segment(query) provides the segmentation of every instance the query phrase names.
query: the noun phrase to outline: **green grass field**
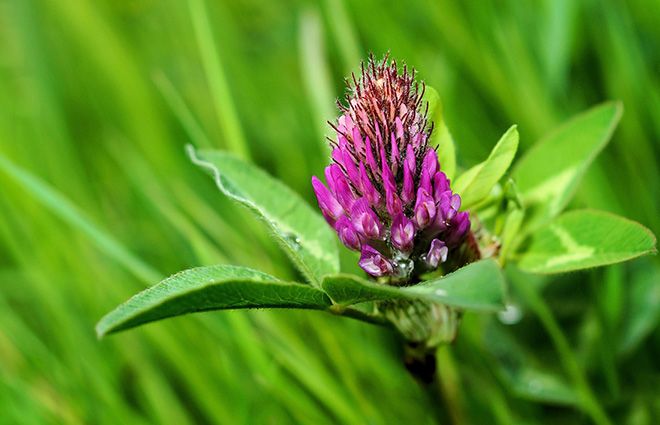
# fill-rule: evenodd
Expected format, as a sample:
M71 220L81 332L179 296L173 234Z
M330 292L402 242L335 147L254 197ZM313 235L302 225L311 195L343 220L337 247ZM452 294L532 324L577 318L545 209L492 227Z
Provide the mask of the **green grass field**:
M185 155L185 144L231 150L263 167L315 204L309 178L327 163L325 120L336 117L335 99L343 94L343 81L371 51L378 57L386 53L418 70L418 77L437 89L457 145L459 161L465 168L483 159L506 128L517 122L523 151L565 119L601 101L621 99L626 110L612 141L585 177L572 205L598 208L630 217L660 234L660 8L654 0L424 1L389 2L333 0L305 1L1 0L0 5L0 424L111 424L262 423L357 424L434 423L433 405L439 404L452 423L503 424L660 423L660 261L652 256L618 266L544 279L509 270L511 301L520 308L521 320L509 326L495 316L466 315L457 342L439 352L445 400L431 400L401 366L400 342L387 330L314 312L246 311L197 314L153 324L98 341L93 327L101 316L134 293L179 270L198 265L229 263L254 267L283 278L295 279L298 274L258 220L225 198ZM355 257L342 247L344 270L356 270Z

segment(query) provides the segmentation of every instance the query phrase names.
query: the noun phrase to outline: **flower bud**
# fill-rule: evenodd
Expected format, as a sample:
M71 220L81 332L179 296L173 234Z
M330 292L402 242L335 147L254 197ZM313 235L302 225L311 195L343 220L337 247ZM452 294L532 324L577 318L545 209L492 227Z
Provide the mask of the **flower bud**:
M393 246L400 251L406 253L411 251L413 247L413 242L415 234L415 227L412 221L406 217L403 213L399 213L394 219L391 229L391 241Z
M448 253L448 249L445 243L438 239L433 239L430 245L429 250L425 257L425 260L428 266L433 269L437 268L439 264L446 261Z
M364 245L362 248L362 253L359 262L359 266L370 275L374 277L379 277L393 273L393 267L390 261L380 254L381 253L368 245Z
M339 218L335 224L335 229L340 239L344 245L355 250L359 250L361 245L359 236L351 221L344 215Z
M416 203L414 209L414 217L416 225L420 229L426 228L434 219L436 215L436 208L435 201L423 187L419 187L417 194Z
M369 203L366 198L361 198L355 202L351 210L350 217L355 229L356 230L367 239L371 239L375 240L381 238L382 226L378 217L369 206Z
M312 180L313 188L317 198L319 206L323 215L331 226L333 226L338 218L343 215L344 211L342 207L336 199L317 177L313 175Z

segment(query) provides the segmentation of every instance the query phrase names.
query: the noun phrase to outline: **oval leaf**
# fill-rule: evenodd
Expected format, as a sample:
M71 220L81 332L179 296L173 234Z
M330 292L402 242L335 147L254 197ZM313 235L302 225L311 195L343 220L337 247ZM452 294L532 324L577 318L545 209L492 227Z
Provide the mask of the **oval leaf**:
M447 126L443 116L442 106L439 94L434 88L427 85L425 88L424 100L428 102L428 117L434 124L434 130L429 140L429 144L436 149L441 170L444 172L448 179L453 179L455 174L456 166L455 144L452 136Z
M586 210L567 212L539 229L532 235L530 247L521 255L518 266L523 270L534 273L559 273L617 263L655 252L656 239L650 231L636 222L605 212Z
M494 186L504 175L514 158L516 153L519 141L519 137L516 125L508 129L495 146L486 160L470 169L457 178L453 185L453 190L461 196L463 210L468 209L486 198Z
M193 163L212 172L218 188L226 195L252 210L269 225L291 259L312 284L319 286L322 276L339 272L339 258L334 234L320 215L313 210L298 194L260 169L226 152L211 150L196 151L190 146L188 151Z
M325 309L330 305L330 301L324 293L310 286L296 283L284 282L264 273L238 266L218 265L191 269L180 272L137 294L101 319L97 325L96 330L99 337L154 321L195 312L226 309L263 308L284 308Z
M440 303L468 310L491 311L496 311L503 308L504 291L504 280L500 269L494 260L489 259L473 263L440 278L423 282L414 286L400 288L371 282L352 275L345 275L327 276L324 280L322 286L326 293L337 303L343 305L350 305L369 301L403 299L415 299Z
M618 102L611 102L593 108L577 116L537 143L518 163L513 172L513 177L516 181L524 202L529 211L528 224L530 228L536 227L554 217L563 210L572 197L583 175L596 156L607 144L622 114L622 105Z

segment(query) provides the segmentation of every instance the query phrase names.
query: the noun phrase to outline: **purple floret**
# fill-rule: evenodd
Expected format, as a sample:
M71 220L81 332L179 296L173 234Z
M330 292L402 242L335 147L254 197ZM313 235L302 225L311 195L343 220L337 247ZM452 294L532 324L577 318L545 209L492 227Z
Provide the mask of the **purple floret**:
M426 115L427 106L422 100L425 85L414 82L414 72L404 67L400 73L396 64L386 58L377 64L372 57L357 78L353 75L345 105L339 105L341 114L336 123L331 125L336 132L336 138L332 142L332 164L325 169L327 187L315 176L311 180L321 211L344 245L362 253L358 264L373 277L390 276L405 278L411 273L412 265L422 267L427 271L435 269L449 258L463 244L470 229L469 213L460 211L461 197L451 191L450 182L442 171L435 150L427 144L432 131Z

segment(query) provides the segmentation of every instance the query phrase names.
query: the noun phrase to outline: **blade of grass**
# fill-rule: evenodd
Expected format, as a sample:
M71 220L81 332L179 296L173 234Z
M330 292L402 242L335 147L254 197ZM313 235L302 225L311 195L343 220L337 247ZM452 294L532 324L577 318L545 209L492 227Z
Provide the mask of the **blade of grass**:
M511 279L511 283L523 297L525 301L541 322L545 330L549 335L558 354L563 367L572 380L580 399L580 404L585 413L589 415L593 422L599 425L608 425L612 424L605 411L600 404L589 383L572 350L569 342L549 307L533 287L515 279Z
M333 99L335 99L330 70L328 65L325 44L323 38L324 32L318 9L310 8L303 11L299 18L298 38L299 46L299 58L301 71L313 115L314 122L317 123L317 138L321 144L321 152L325 158L329 155L330 149L325 137L327 130L326 121L334 117Z
M200 53L218 120L222 127L226 145L239 156L245 159L249 159L251 155L238 116L221 59L216 46L207 10L203 0L188 0L189 9Z
M97 226L80 211L65 197L40 179L15 165L0 154L0 169L11 177L39 202L60 218L71 226L79 229L90 237L101 250L121 264L144 282L156 282L162 275L154 269L132 253L119 242Z

